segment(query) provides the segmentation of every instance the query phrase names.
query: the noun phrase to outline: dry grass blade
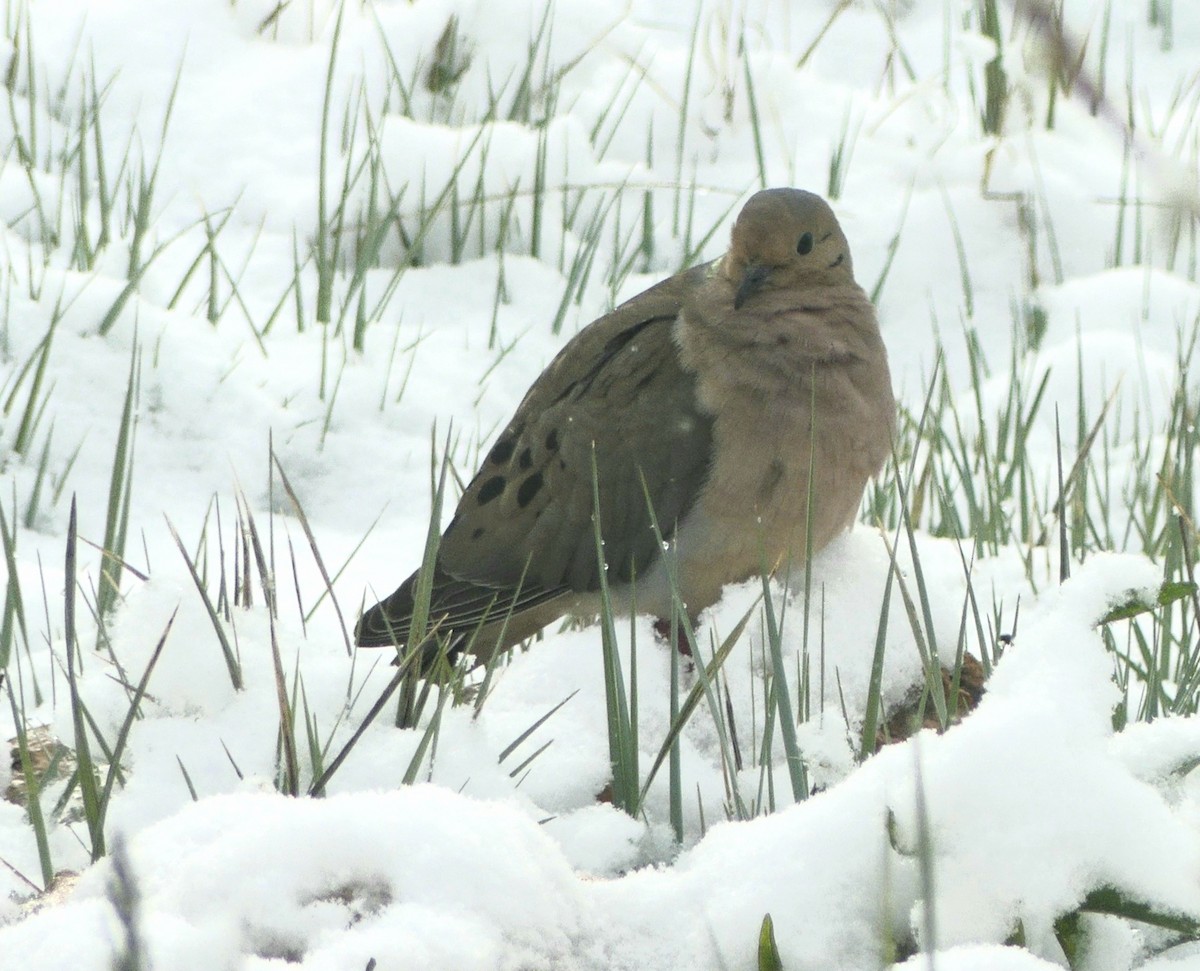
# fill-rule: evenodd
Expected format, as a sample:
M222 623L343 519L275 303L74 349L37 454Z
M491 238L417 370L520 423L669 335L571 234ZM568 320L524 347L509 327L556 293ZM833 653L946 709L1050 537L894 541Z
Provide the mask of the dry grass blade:
M199 801L199 796L192 779L181 758L177 755L176 760L181 773L183 777L190 796L193 802Z
M139 580L147 583L150 578L148 574L138 569L124 559L97 543L84 537L80 536L78 541L100 552L104 562L129 573Z
M237 499L240 508L239 517L245 524L245 528L249 536L250 545L259 574L265 602L273 620L278 615L274 577L272 572L268 567L266 558L253 515L243 493L239 491Z
M840 0L831 11L825 22L796 63L796 70L802 70L839 16L853 4L853 0Z
M426 640L416 644L399 660L397 670L367 714L346 743L317 779L310 786L308 791L311 796L323 796L329 781L346 759L363 734L383 709L397 689L411 676L410 669L422 658L424 645L437 634L436 625L427 632Z
M1081 475L1104 422L1117 397L1121 384L1121 379L1119 375L1116 384L1101 409L1100 413L1080 447L1075 460L1069 472L1059 485L1059 494L1050 512L1053 517L1063 517L1066 504L1066 491L1072 488ZM1045 545L1048 540L1049 524L1043 528L1036 545Z
M117 737L100 801L101 823L106 815L113 787L119 775L119 763L127 743L133 723L137 716L141 702L145 695L151 675L160 657L176 617L178 608L172 613L153 651L134 693Z
M177 531L168 518L166 521L170 532L187 566L195 586L208 613L224 657L233 686L237 690L243 690L243 677L240 663L230 643L215 609L205 589L204 584Z
M299 767L295 737L295 715L289 699L276 630L276 620L273 613L269 613L269 628L274 676L280 717L279 731L284 751L284 791L289 795L296 796L300 795L299 780Z
M517 736L506 748L502 750L497 759L498 763L503 763L507 757L543 724L574 697L581 690L577 688L566 697L541 716L526 729Z
M300 794L299 765L295 735L295 713L289 698L276 627L277 615L273 579L270 574L255 521L244 496L239 493L238 499L259 573L267 608L273 669L279 713L279 732L284 754L283 787L286 794L296 796Z
M276 455L272 454L271 458L280 476L283 487L294 508L325 586L338 618L348 656L352 655L353 651L345 618L333 588L330 576L319 550L315 537L305 513L285 472Z

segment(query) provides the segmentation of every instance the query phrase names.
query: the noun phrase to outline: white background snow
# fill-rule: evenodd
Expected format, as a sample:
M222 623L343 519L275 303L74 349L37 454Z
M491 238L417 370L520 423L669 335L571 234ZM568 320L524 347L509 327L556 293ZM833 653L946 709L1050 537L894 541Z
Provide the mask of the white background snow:
M268 487L268 443L295 486L344 610L386 594L419 564L430 504L430 437L454 429L454 459L465 475L550 357L580 326L677 268L685 254L671 207L682 171L696 239L720 225L696 259L721 252L731 215L760 180L744 62L751 70L767 183L827 191L831 157L850 132L838 211L868 290L899 240L877 305L899 397L919 412L940 344L952 387L968 390L969 334L992 367L984 413L1004 403L1015 353L1019 371L1050 372L1047 406L1030 433L1049 482L1054 448L1053 404L1074 417L1081 393L1093 418L1120 382L1110 419L1126 432L1111 457L1118 487L1138 453L1135 426L1152 436L1165 419L1178 374L1179 344L1200 313L1194 240L1171 259L1169 201L1195 205L1200 4L1175 0L1167 29L1148 23L1147 2L1068 0L1065 19L1099 73L1098 30L1110 17L1105 69L1117 114L1124 114L1127 68L1142 124L1128 158L1123 130L1084 98L1059 94L1052 130L1045 129L1048 57L1021 29L1004 53L1013 92L1003 138L981 135L974 91L994 50L962 0L853 1L796 67L834 9L833 0L680 2L671 11L647 0L557 0L547 41L549 73L564 69L545 134L522 122L483 117L489 91L515 88L545 8L537 0L425 0L345 4L333 75L328 165L335 194L344 169L343 115L363 103L378 123L379 161L404 213L434 200L484 123L458 179L506 199L514 186L551 188L535 257L530 194L517 194L508 247L495 254L501 204L452 261L449 223L436 222L425 240L423 265L408 269L366 333L364 353L351 348L355 303L340 334L314 320L321 118L337 8L321 0L297 0L262 32L268 0L41 0L7 5L0 63L23 66L31 37L36 86L10 76L9 111L0 112L0 390L23 389L2 418L0 498L15 532L31 649L14 650L7 675L31 725L46 724L64 741L73 737L64 675L63 561L70 495L77 495L81 538L103 540L108 482L135 345L141 354L128 558L149 580L126 578L110 625L112 652L135 679L178 610L125 758L127 784L114 794L108 832L125 838L154 968L754 968L760 922L770 912L785 968L876 968L890 927L928 944L915 846L917 765L930 814L937 968L1019 970L1062 962L1052 922L1100 885L1165 910L1200 916L1200 781L1172 773L1200 754L1200 724L1187 717L1134 725L1114 736L1110 719L1119 696L1095 621L1130 590L1154 590L1162 569L1134 553L1095 554L1060 589L1051 553L1031 587L1018 549L976 562L974 589L1009 620L1021 598L1020 633L975 713L943 736L927 732L855 766L845 720L861 721L889 555L878 532L862 525L837 542L815 564L826 690L800 731L814 781L829 788L795 807L781 766L775 773L776 814L723 823L726 794L712 720L703 704L683 735L685 846L671 842L664 778L652 789L643 820L596 801L610 777L599 633L554 629L501 671L480 716L448 708L421 785L400 786L421 731L369 730L321 800L274 793L278 721L268 619L262 605L234 612L246 688L236 692L168 524L195 550L209 515L207 553L211 580L216 550L215 496L231 565L236 496L240 489L261 530L273 523L281 605L277 636L289 682L298 670L320 737L340 746L391 675L379 653L347 657L341 628L327 598L305 626L295 603L289 541L306 611L324 586L278 480ZM85 870L76 890L31 916L21 902L40 883L38 856L24 808L0 801L0 969L108 969L121 936L106 897L107 863L89 867L83 823L53 825L55 869ZM57 155L77 137L85 77L104 87L100 134L109 168L158 165L146 255L161 246L111 330L96 332L126 283L130 228L119 220L92 270L71 267L71 246L46 251L39 211L70 237L80 198ZM551 333L587 218L563 232L561 186L595 186L587 213L626 184L607 215L595 265L559 334ZM1154 938L1142 926L1095 917L1084 966L1092 970L1200 968L1200 953L1145 959ZM649 766L668 728L669 656L637 620L642 766ZM949 539L920 538L926 582L935 591L934 628L940 643L957 641L966 586L959 545ZM94 719L110 736L129 708L81 605L84 674L79 682ZM761 719L762 623L756 618L726 668L739 726ZM17 376L64 307L49 354L45 412L33 450L11 451L29 379ZM912 631L897 596L890 617L884 700L894 703L922 676ZM452 96L433 94L420 81L450 16L457 19L470 58ZM654 254L611 293L613 243L640 226L644 191L655 199ZM206 319L208 257L169 308L191 264L205 250L208 218L230 302L215 324ZM752 604L759 590L734 588L704 619L720 639ZM1036 302L1048 317L1037 352L1014 342L1013 308ZM401 247L387 239L366 284L370 304L385 297ZM1034 290L1017 199L1031 198L1040 224ZM387 87L388 57L417 79L406 116ZM47 485L31 529L22 523L50 424ZM502 765L497 757L550 707L579 691ZM80 585L89 595L98 582L99 554L82 545ZM1139 197L1121 252L1115 252L1121 196ZM799 601L789 609L788 658L802 649ZM679 115L697 29L680 167ZM35 165L22 166L16 138L37 137ZM552 738L518 783L510 769ZM0 704L0 734L16 735L9 706ZM1064 420L1064 451L1074 454L1076 429ZM748 766L740 782L755 790L760 772ZM1019 923L1026 947L1004 947Z

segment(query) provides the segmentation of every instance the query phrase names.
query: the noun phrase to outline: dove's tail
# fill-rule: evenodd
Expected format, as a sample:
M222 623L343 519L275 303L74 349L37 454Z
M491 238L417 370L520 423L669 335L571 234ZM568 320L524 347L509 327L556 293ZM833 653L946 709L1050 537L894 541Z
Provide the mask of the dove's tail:
M492 588L453 578L435 565L421 650L424 654L419 665L426 671L442 651L452 661L464 650L484 661L497 650L503 650L528 637L565 612L561 591L520 592ZM412 575L392 594L363 613L355 627L355 640L359 647L393 647L400 651L411 649L420 575L420 571Z

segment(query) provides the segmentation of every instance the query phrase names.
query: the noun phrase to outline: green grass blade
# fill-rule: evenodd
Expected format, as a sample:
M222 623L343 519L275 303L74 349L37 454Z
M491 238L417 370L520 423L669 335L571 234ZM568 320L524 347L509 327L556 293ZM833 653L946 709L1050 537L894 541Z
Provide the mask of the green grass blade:
M601 608L600 613L610 760L612 768L613 806L636 818L640 810L640 795L638 785L638 748L621 668L614 621L614 608L609 591L602 533L597 463L594 446L590 454L592 485L593 532L600 588Z
M140 345L135 336L132 348L127 385L111 472L99 586L97 593L97 613L102 618L112 610L119 596L120 570L115 564L124 560L124 548L129 516L129 507L133 477L133 450L137 420L134 413L140 385Z
M26 810L35 839L43 883L42 889L48 889L54 881L54 870L50 851L47 825L40 801L40 787L29 751L27 727L23 712L18 707L11 679L5 679L4 683L7 690L15 728L20 770L26 786Z
M73 495L70 509L65 564L64 631L66 643L66 663L73 721L78 780L91 842L90 851L93 862L103 857L106 851L101 807L95 767L91 754L83 707L78 688L78 648L75 620L75 595L77 584L77 513L75 497Z
M758 971L783 971L783 965L774 934L773 921L769 913L764 916L760 930L757 953L757 965Z
M231 645L217 612L210 599L194 562L188 553L178 533L171 522L167 519L168 528L183 558L211 621L234 688L240 691L243 687L243 677L240 663Z

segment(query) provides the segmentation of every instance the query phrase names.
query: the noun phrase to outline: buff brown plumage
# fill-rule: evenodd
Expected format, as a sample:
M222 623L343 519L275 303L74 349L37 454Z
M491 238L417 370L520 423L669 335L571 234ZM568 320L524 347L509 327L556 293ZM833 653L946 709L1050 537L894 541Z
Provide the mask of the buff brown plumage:
M596 613L600 580L593 525L593 450L608 584L619 607L670 617L671 593L664 549L652 526L646 497L675 560L680 594L692 617L718 600L724 585L804 560L853 524L866 485L891 452L895 407L886 356L873 306L854 278L848 243L830 206L815 193L777 188L756 193L737 216L726 256L670 277L580 330L536 380L465 491L440 542L429 619L457 650L466 646L481 659L521 641L565 613ZM360 646L407 643L417 578L415 572L390 596L364 613L355 632Z

